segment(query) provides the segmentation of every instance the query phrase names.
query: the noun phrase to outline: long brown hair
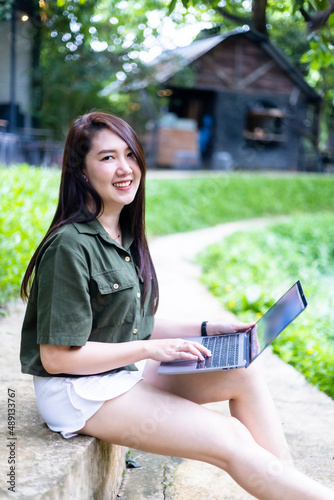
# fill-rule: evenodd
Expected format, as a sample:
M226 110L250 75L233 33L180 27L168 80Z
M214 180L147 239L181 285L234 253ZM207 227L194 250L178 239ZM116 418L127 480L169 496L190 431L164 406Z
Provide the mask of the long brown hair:
M134 240L133 245L134 256L139 269L139 275L144 279L144 293L142 297L143 306L152 282L156 311L158 303L158 285L155 271L148 247L145 231L145 185L146 167L145 156L141 142L129 124L120 118L110 114L101 112L91 112L77 119L72 125L67 137L64 152L58 204L53 220L46 234L34 254L28 266L22 282L21 291L21 297L25 299L29 297L30 287L39 251L46 240L54 230L66 224L74 222L87 222L94 219L103 212L103 202L96 190L86 182L83 173L86 155L90 151L94 135L102 129L108 129L125 141L136 158L141 170L141 180L135 197L132 203L123 207L120 216L121 230L127 229L131 234ZM89 199L90 214L83 210L87 205Z

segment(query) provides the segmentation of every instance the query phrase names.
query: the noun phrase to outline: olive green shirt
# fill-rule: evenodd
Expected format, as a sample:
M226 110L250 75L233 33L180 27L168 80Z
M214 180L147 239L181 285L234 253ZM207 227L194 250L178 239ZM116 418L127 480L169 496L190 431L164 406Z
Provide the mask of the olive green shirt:
M132 237L123 234L123 247L108 235L98 220L86 223L76 223L65 225L51 235L40 250L36 263L35 275L22 328L21 349L20 353L22 372L40 376L50 376L43 367L40 359L39 344L47 344L77 346L84 346L87 341L114 343L148 339L152 333L154 320L154 302L152 287L142 309L140 296L143 292L143 282L138 276L138 271L131 252ZM132 364L109 372L117 371L121 369L136 370L136 365Z

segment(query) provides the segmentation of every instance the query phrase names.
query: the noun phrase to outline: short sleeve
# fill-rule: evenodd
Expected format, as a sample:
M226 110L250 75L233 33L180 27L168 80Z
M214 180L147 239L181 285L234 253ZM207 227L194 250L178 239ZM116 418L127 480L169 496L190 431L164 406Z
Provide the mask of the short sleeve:
M39 264L36 276L38 289L37 300L37 344L46 344L80 346L85 345L89 337L92 326L92 317L89 288L90 280L88 266L83 256L77 253L67 246L61 244L54 247L49 247L43 255Z

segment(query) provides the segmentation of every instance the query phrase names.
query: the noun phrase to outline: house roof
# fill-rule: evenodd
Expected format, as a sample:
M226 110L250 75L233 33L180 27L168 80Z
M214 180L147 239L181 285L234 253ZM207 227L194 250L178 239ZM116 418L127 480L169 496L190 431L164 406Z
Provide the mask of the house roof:
M153 70L153 75L147 78L135 80L137 81L130 83L125 82L121 84L114 83L108 86L109 89L116 90L115 86L124 90L137 90L142 89L153 83L160 83L162 84L166 82L184 68L198 59L228 38L235 37L245 37L259 44L264 51L268 54L289 77L304 93L311 101L320 101L321 97L306 81L301 73L284 55L278 48L273 45L267 37L245 26L235 30L216 35L192 42L190 45L163 52L149 64Z
M308 97L311 100L317 101L321 99L320 95L308 84L301 73L284 55L279 49L272 44L268 38L246 27L235 30L193 42L189 46L181 47L171 51L167 51L161 54L161 56L153 61L156 71L155 78L157 82L164 83L185 67L195 61L225 40L231 37L245 37L259 44L264 51L277 63L279 67L287 73L290 78Z
M155 77L158 82L162 83L169 79L186 66L198 59L220 43L226 38L226 34L222 34L210 37L200 40L192 42L190 45L184 47L180 47L173 50L163 52L163 53L152 61L152 63L156 69Z

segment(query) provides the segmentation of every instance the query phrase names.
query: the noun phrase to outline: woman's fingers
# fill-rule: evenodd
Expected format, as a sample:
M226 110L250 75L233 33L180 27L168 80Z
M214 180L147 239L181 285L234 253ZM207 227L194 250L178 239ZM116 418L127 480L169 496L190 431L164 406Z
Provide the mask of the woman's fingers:
M197 342L184 340L179 346L178 350L181 354L181 357L185 358L189 358L190 357L193 359L198 358L202 361L204 359L203 354L204 354L209 357L211 356L211 351Z
M204 355L210 358L211 354L210 350L200 344L200 343L180 338L178 339L159 339L148 341L145 346L149 348L148 353L148 357L157 361L171 361L179 359L197 359L204 360Z

